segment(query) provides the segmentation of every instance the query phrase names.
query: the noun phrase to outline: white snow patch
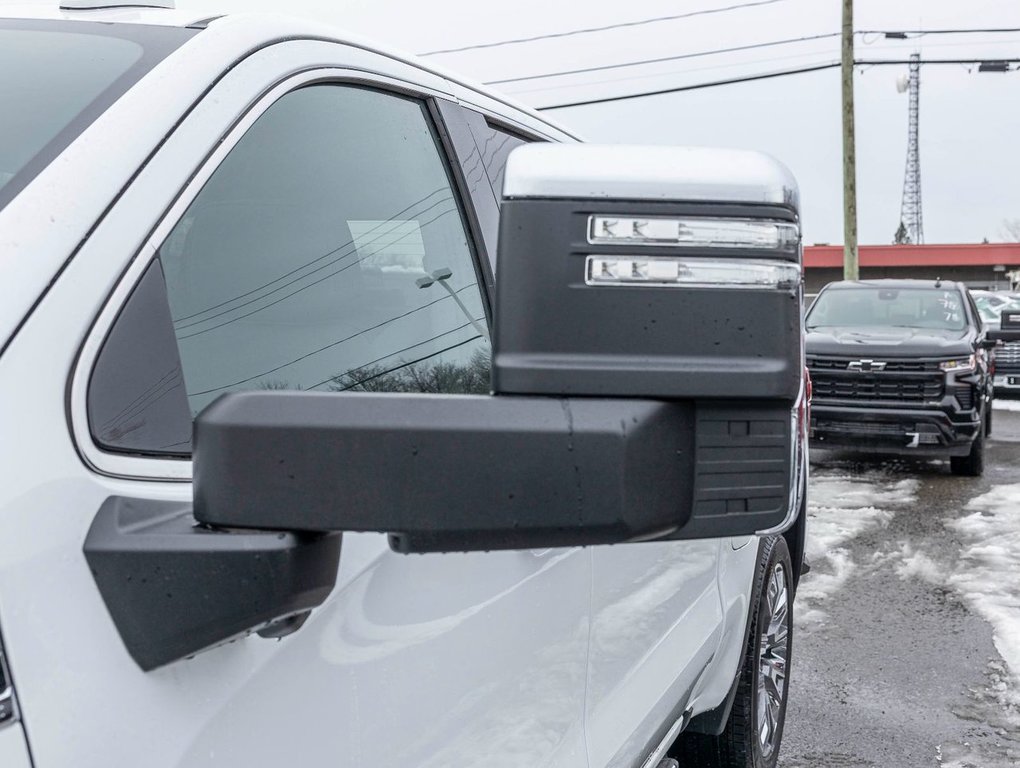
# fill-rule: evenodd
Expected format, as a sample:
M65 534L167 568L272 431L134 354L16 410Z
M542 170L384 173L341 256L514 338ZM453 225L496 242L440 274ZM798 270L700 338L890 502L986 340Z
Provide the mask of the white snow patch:
M825 557L827 566L824 571L816 568L817 559L809 559L812 569L809 575L805 576L798 587L797 596L797 609L795 613L798 624L805 625L824 623L828 614L818 606L829 596L840 590L856 568L845 548L829 552Z
M993 408L997 410L1020 412L1020 400L1006 400L998 398L993 399Z
M918 578L930 584L943 587L947 581L947 575L944 566L941 566L924 552L915 551L910 542L900 542L899 562L896 567L896 571L901 579Z
M866 473L858 475L830 475L816 472L812 477L809 491L808 534L805 550L806 558L812 569L798 587L797 623L803 626L824 623L828 614L820 607L828 597L840 590L857 567L844 545L867 531L888 525L895 513L896 508L914 502L920 482L915 479L892 480L880 473Z
M1010 669L1008 685L1004 680L997 693L1002 704L1020 718L1020 484L999 486L968 503L965 509L974 511L963 518L947 521L946 526L960 534L964 544L957 569L947 580L948 585L960 592L971 607L992 624L995 646Z

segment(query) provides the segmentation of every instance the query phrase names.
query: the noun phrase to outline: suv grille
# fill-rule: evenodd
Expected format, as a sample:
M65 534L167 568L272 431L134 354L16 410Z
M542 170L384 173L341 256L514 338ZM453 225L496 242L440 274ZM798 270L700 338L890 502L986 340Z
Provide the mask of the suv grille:
M1013 375L1020 374L1020 341L1012 341L996 349L995 356L996 373L1007 373Z
M867 401L924 403L942 399L944 384L944 375L938 368L938 361L884 361L885 367L880 371L861 371L849 369L849 365L861 358L819 358L809 357L808 361L813 387L813 398L821 400Z
M939 372L938 361L891 360L886 362L882 373L899 372ZM860 360L862 358L814 358L808 357L808 363L812 371L818 370L822 371L829 370L847 371L850 363Z

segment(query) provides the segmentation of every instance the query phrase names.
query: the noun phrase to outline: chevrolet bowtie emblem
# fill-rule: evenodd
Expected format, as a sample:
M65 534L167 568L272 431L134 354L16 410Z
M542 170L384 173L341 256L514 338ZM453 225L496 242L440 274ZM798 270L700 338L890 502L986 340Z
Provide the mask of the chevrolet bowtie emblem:
M853 361L848 364L848 370L863 372L883 371L886 367L888 363L884 362L871 360L861 360L857 361Z

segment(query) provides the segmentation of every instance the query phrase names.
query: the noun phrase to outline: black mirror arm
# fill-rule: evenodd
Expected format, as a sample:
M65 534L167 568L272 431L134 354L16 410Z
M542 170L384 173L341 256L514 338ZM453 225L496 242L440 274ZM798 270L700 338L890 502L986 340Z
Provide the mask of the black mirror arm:
M360 531L391 533L391 547L400 552L465 551L594 545L653 539L714 537L768 529L785 522L790 501L791 404L781 400L770 404L673 402L652 400L513 396L460 396L252 392L224 396L205 410L196 423L195 516L201 523L224 528L278 529L297 532Z

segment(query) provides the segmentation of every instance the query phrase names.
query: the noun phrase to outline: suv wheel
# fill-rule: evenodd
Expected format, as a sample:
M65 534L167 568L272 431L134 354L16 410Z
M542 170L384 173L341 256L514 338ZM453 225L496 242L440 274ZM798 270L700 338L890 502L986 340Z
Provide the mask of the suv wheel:
M982 427L979 431L972 444L970 452L967 456L951 457L950 461L952 473L956 475L977 477L983 474L985 431Z
M742 664L735 701L723 732L718 736L691 733L682 735L675 748L676 757L682 757L682 764L710 768L774 768L777 764L784 725L788 694L788 672L792 646L792 619L793 569L787 544L781 536L766 542L756 576L757 610L754 615Z

